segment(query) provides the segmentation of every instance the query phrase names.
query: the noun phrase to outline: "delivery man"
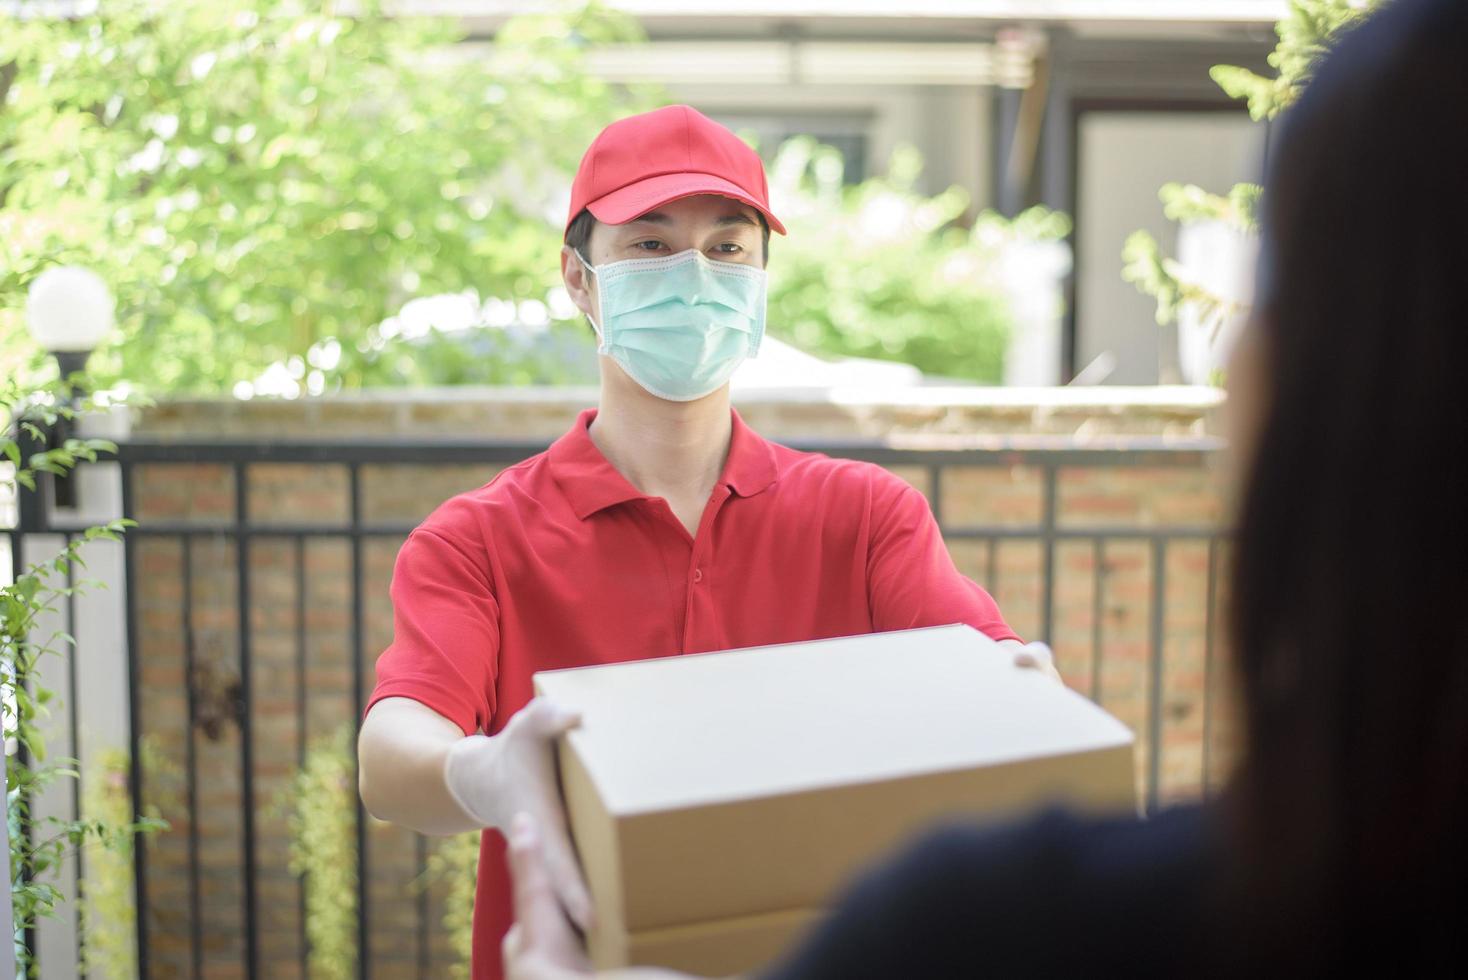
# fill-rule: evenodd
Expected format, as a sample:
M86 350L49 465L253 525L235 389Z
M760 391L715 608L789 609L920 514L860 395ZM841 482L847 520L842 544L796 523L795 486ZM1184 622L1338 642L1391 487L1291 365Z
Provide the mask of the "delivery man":
M584 928L594 914L566 832L550 743L579 719L551 703L530 700L535 671L962 622L1019 649L1021 644L986 591L956 571L923 495L878 466L794 451L762 439L731 409L728 380L740 363L757 352L765 328L767 247L770 231L786 232L770 207L760 158L729 130L681 104L621 120L605 128L586 152L573 184L561 260L564 286L600 338L601 399L544 453L507 469L485 486L447 500L410 534L397 558L392 581L395 637L381 658L359 739L360 793L370 813L429 835L483 830L474 913L474 978L500 977L500 944L513 919L503 833L522 810L542 828L547 871L567 916ZM1017 662L1052 672L1047 649L1036 643L1017 655Z

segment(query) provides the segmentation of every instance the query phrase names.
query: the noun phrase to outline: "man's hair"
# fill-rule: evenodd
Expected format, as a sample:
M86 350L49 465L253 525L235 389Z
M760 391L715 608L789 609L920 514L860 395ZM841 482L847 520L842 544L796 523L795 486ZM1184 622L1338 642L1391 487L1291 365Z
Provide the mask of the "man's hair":
M587 248L592 231L598 221L588 209L583 208L570 223L565 235L564 244L573 248L589 261L590 257L587 253ZM771 232L769 225L763 214L756 212L762 231L762 265L767 264L768 258L768 248Z

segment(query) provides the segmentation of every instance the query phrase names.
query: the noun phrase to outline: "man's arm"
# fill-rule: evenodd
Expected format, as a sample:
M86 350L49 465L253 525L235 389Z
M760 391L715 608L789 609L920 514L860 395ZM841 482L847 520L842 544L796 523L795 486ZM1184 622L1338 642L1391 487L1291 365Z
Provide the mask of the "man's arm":
M1016 666L1037 670L1060 682L1051 650L1043 642L1025 643L1008 627L991 595L956 569L926 500L918 492L890 475L883 474L872 484L872 526L868 556L869 598L876 630L906 629L960 622L969 624L997 641L1000 646L1014 654Z
M871 473L870 528L867 549L867 580L873 627L880 632L965 622L996 640L1018 639L987 592L957 570L925 497L896 477L874 468Z
M591 902L570 842L556 778L552 740L580 722L578 716L542 699L532 700L497 736L464 735L458 724L410 698L388 697L371 707L359 733L359 791L365 807L375 816L425 834L442 835L491 827L507 832L513 815L528 812L545 830L545 864L557 898L568 916L585 930L592 922Z
M450 749L465 737L456 723L421 703L405 697L388 697L376 703L367 714L358 737L359 790L364 806L373 816L428 835L447 835L480 828L484 825L468 814L448 790L444 767Z
M376 686L359 734L359 793L372 814L422 833L439 835L483 828L505 831L515 811L528 811L546 828L547 861L559 899L574 920L585 927L591 916L590 902L569 839L557 785L552 740L580 720L542 699L532 700L492 737L476 733L490 730L500 709L496 695L499 649L499 609L482 533L462 498L452 498L410 535L398 552L390 589L394 618L394 640L378 659Z

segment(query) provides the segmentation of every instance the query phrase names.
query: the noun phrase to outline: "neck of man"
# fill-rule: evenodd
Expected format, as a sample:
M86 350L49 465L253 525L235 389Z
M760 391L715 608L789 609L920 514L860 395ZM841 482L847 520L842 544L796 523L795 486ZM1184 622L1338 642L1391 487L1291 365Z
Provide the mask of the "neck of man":
M608 358L601 358L602 385L598 413L588 431L593 442L612 465L637 489L648 496L664 497L677 510L695 506L701 509L722 473L732 438L732 418L727 384L708 396L691 402L675 402L657 398L638 385Z

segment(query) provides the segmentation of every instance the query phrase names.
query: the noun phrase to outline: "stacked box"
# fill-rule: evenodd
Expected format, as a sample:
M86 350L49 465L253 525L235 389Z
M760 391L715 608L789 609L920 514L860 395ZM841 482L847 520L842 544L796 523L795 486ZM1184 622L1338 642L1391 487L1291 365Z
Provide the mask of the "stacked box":
M817 921L856 871L937 821L994 821L1054 802L1085 811L1136 810L1132 733L1081 695L1037 672L1014 667L1012 654L968 626L949 626L538 673L536 691L582 713L583 723L559 742L559 766L570 825L598 914L588 945L595 966L655 965L704 974L742 973L767 964Z

